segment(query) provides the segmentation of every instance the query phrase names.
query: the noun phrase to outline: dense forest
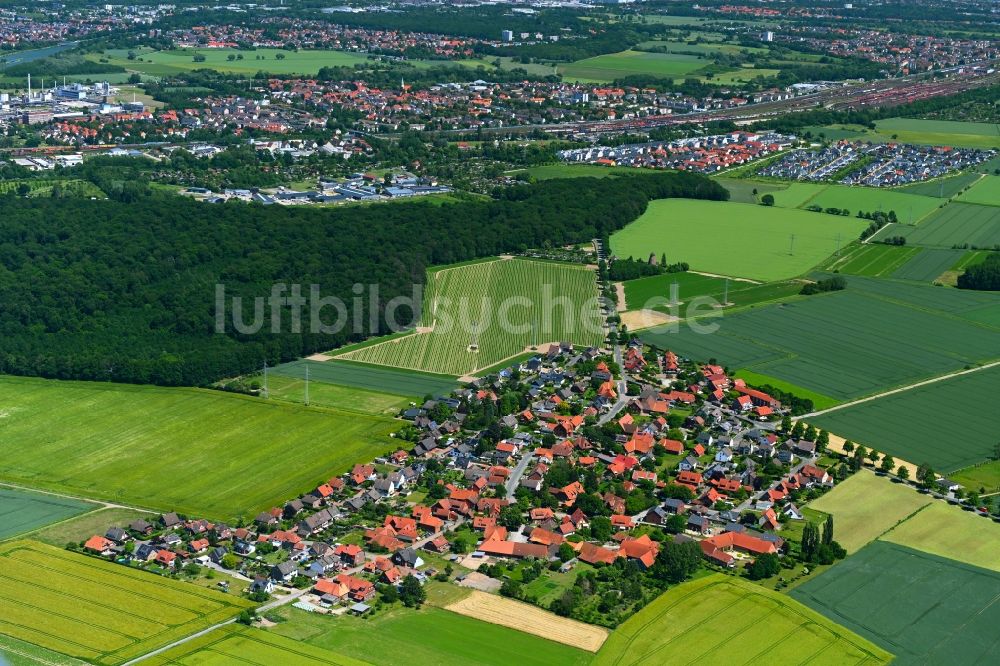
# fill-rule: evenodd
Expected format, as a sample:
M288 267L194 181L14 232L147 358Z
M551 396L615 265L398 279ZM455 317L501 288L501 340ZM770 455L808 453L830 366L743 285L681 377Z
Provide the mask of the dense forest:
M108 201L4 198L0 238L0 371L4 373L178 385L199 385L259 367L266 358L273 364L385 331L384 305L396 295L411 295L413 285L424 283L426 267L542 246L578 242L605 236L641 215L651 199L680 196L722 200L729 195L719 184L690 173L657 173L615 178L552 180L498 190L492 199L437 205L423 201L333 209L268 207L233 202L211 205L138 187ZM379 302L348 313L349 327L337 334L309 333L309 306L303 309L303 332L291 332L286 311L278 314L284 324L278 333L270 333L271 308L264 308L264 333L243 336L227 325L225 334L215 333L216 284L224 284L228 296L267 297L274 283L318 285L322 296L338 296L351 305L354 284L379 284ZM251 299L242 320L253 320ZM399 314L407 322L413 315L404 309ZM355 317L362 333L353 334Z

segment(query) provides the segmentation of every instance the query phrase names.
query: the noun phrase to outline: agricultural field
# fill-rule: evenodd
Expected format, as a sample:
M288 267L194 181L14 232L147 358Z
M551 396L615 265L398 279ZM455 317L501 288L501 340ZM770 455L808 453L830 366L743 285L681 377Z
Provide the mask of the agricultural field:
M85 666L86 662L43 648L33 644L0 634L0 662L6 666Z
M1000 574L889 543L878 541L789 592L792 597L895 654L900 665L944 663L960 666L1000 662L1000 648L995 629L1000 619Z
M776 378L838 400L854 399L1000 357L1000 325L988 323L997 312L998 299L990 293L953 290L914 283L847 276L848 286L844 291L760 306L712 321L717 330L707 335L682 324L676 332L654 328L639 334L643 340L695 360L714 358L733 369L745 369ZM878 427L876 420L866 420L863 428L849 418L838 418L848 410L823 416L824 427L841 435L882 448L906 459L904 437L895 437ZM939 465L943 470L959 467L967 456L956 454L951 465ZM921 440L931 437L925 423ZM943 464L945 452L938 451L938 461ZM855 409L865 409L879 403L867 403ZM911 437L916 428L906 427Z
M835 270L840 273L873 277L888 277L922 251L919 247L901 247L874 243L859 245L844 253L825 268L829 270Z
M792 182L789 186L778 192L773 192L776 206L784 208L799 208L811 203L811 200L825 190L829 185L824 183Z
M142 661L149 666L182 666L192 664L203 666L221 666L231 664L248 664L258 666L270 666L277 663L286 666L310 666L314 664L328 664L332 666L363 666L370 662L341 655L278 635L271 632L230 624Z
M907 143L942 145L975 148L1000 148L1000 137L996 125L988 123L897 118L876 121L876 131L870 135L871 140L896 141Z
M409 398L387 393L349 387L314 380L310 369L310 378L308 384L308 404L314 406L329 407L347 411L356 411L368 414L394 416L419 395ZM273 400L280 400L304 404L306 397L306 379L269 373L268 382L268 397Z
M891 654L786 596L737 578L716 574L673 587L630 618L611 635L593 662L597 666L634 666L653 663L669 663L671 655L683 655L686 664L704 662L734 664L776 663L877 664L890 662Z
M472 375L535 347L557 341L568 341L587 347L603 343L604 336L597 297L595 272L582 266L516 259L482 262L432 271L425 299L423 321L428 330L349 352L338 358L380 365L456 375ZM558 306L556 298L567 306Z
M306 366L309 370L310 382L320 382L340 387L380 393L405 398L417 398L429 394L437 395L449 392L457 386L455 378L451 376L405 370L375 367L368 365L339 360L317 361L304 359L278 366L268 373L295 379L304 379ZM329 354L344 353L364 348L370 345L335 350Z
M244 600L71 552L30 541L19 541L0 545L0 604L4 609L0 622L0 634L32 643L46 649L99 664L120 664L216 623L227 620L253 604Z
M920 250L912 256L901 266L892 273L891 277L898 279L911 280L925 282L933 282L959 261L965 255L965 250L953 250L941 248L920 248Z
M627 50L621 52L591 57L561 66L558 70L565 80L596 83L608 82L631 75L646 75L665 78L682 78L712 63L698 56L668 53L664 54Z
M912 487L878 476L870 470L862 469L844 481L837 484L834 489L808 504L809 508L833 515L835 523L835 539L850 553L858 551L934 501L929 497L916 492ZM953 507L949 510L954 516L962 512Z
M469 595L446 606L446 610L462 615L538 636L553 641L579 648L591 652L597 652L608 636L608 632L604 629L575 620L558 616L546 610L518 601L476 590Z
M1000 550L996 547L1000 540L1000 525L989 519L947 504L939 500L930 504L900 524L883 536L883 540L975 566L1000 572Z
M419 610L400 608L382 611L367 619L344 615L334 618L309 614L297 609L282 609L278 611L289 620L278 624L269 631L307 645L325 649L380 666L407 664L414 666L435 666L454 663L487 666L505 666L516 663L532 666L582 666L590 662L591 653L529 634L429 606L425 606ZM373 637L377 637L377 649L373 649Z
M838 247L857 237L868 222L856 218L827 215L803 211L736 203L681 199L666 199L651 202L642 216L611 236L611 249L617 256L645 258L651 253L666 253L668 261L686 261L695 270L768 281L790 278L807 272L836 251Z
M850 210L852 217L859 212L894 211L901 223L916 223L934 211L942 205L942 201L936 198L906 193L891 189L840 185L829 185L802 205L817 205L825 208L832 207Z
M810 419L810 423L867 446L917 464L928 463L941 473L949 473L986 460L993 454L996 443L995 393L1000 383L1000 365L989 369L958 376L827 413ZM942 414L953 414L945 430L940 429ZM961 414L950 412L960 405Z
M136 50L137 58L131 61L127 57L127 50L122 49L110 50L99 56L90 56L94 60L106 59L109 64L118 65L132 71L153 77L168 76L204 68L226 73L253 74L261 70L276 74L301 74L314 75L323 67L351 66L367 61L367 55L333 50L306 50L292 51L265 48L243 51L232 48L207 48L203 49L181 49L164 51ZM195 56L205 57L203 62L195 62ZM234 56L234 60L229 60L230 55ZM243 60L237 59L242 54Z
M915 183L897 188L897 191L912 194L942 198L951 198L980 179L981 175L975 172L964 172L953 176L936 179L921 183Z
M646 307L667 312L669 306L661 303L669 303L671 288L674 283L678 283L678 297L682 303L690 303L693 299L701 297L714 299L721 304L725 298L735 307L775 300L798 294L802 287L802 283L797 281L776 282L764 284L742 280L729 280L727 291L725 278L691 272L662 274L623 282L628 310L642 309Z
M97 508L97 505L87 502L14 488L0 487L0 541L22 533L32 531L49 524L61 521Z
M1000 244L1000 207L954 202L937 211L915 227L903 225L889 225L873 238L878 239L894 236L905 236L908 245L950 248L957 245L967 244L976 247L991 247Z
M1000 206L1000 176L992 175L987 175L967 191L962 194L958 199L962 202L995 206Z
M0 422L0 479L94 498L127 502L140 506L226 520L243 515L250 516L351 467L395 448L389 434L399 427L393 420L350 412L304 407L214 391L6 377L0 383L0 400L6 415Z

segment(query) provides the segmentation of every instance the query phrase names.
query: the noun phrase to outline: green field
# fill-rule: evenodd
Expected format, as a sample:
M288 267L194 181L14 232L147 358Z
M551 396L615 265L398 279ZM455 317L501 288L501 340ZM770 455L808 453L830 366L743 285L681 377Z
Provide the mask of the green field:
M769 386L793 394L797 397L811 400L815 410L827 409L840 404L841 401L794 384L770 376L747 370L737 370L733 376L743 379L752 386Z
M582 666L590 661L591 654L582 650L434 607L425 606L419 610L396 608L378 613L368 620L347 616L335 618L309 614L295 609L281 610L290 621L277 624L271 631L305 644L370 662L379 666L406 664L414 666L436 666L440 664L464 664L486 666L505 666L512 664L547 666Z
M808 504L809 508L833 515L835 522L835 538L847 551L852 553L859 550L934 501L930 498L915 491L912 487L894 482L890 478L876 476L873 472L863 469L836 485L834 489ZM950 512L957 515L963 512L953 507Z
M368 414L394 416L413 399L387 393L372 391L332 384L315 380L310 369L310 378L308 384L308 405L333 408L349 411L356 411ZM306 380L269 372L268 383L268 397L273 400L283 400L304 405L306 398Z
M362 666L371 662L344 656L269 632L238 625L227 625L195 639L142 661L149 666L186 666L194 664L201 666L225 666L239 664L250 664L256 666L269 666L276 664L291 666L309 666L315 664L328 664L332 666Z
M423 321L432 330L395 339L344 354L344 359L374 364L457 375L473 374L524 352L528 347L559 341L568 341L587 347L603 343L604 335L597 302L596 276L593 271L577 265L514 259L481 262L432 272L425 298Z
M870 138L886 141L898 141L908 143L942 145L977 148L1000 148L1000 134L995 124L985 123L897 118L876 121L876 131Z
M253 515L353 466L395 448L388 435L398 427L393 420L349 412L304 407L214 391L3 377L0 381L0 404L6 417L0 420L0 479L90 497L221 519Z
M639 334L644 341L699 361L714 358L734 369L746 369L777 378L839 400L850 400L999 357L1000 322L989 325L1000 303L994 294L947 289L914 283L849 276L847 290L758 307L750 311L738 312L712 322L719 328L708 335L682 324L677 332L654 328ZM852 426L845 433L832 426L829 430L857 440L874 433L871 422L864 429L844 418L844 425ZM899 449L903 438L889 438L897 443L895 454L910 459ZM837 411L824 419L841 426ZM871 444L882 447L882 436ZM956 456L957 467L966 456ZM860 410L876 403L858 406Z
M992 460L988 462L968 467L953 473L949 477L969 490L984 493L997 493L1000 489L1000 460Z
M0 634L0 662L6 666L85 666L86 662L81 661L21 640Z
M621 52L597 56L577 61L560 67L559 71L566 80L585 82L608 82L631 75L646 75L665 78L683 78L695 71L709 65L711 61L691 55L666 53L664 54L627 50Z
M818 205L824 208L831 207L848 209L853 217L859 212L894 211L901 223L916 223L942 205L942 201L936 198L907 193L892 189L839 185L829 185L802 205Z
M965 251L940 248L920 248L920 250L911 257L891 274L892 278L927 282L933 282L964 257Z
M874 243L857 245L828 265L828 269L851 275L858 275L872 277L889 277L899 268L908 262L915 255L920 253L921 249L916 247L902 247Z
M996 548L1000 540L1000 525L987 518L960 509L940 501L935 501L884 535L881 539L974 566L1000 572L1000 549Z
M975 172L965 172L956 175L908 185L898 188L898 191L912 194L942 198L951 198L973 183L980 179L981 175Z
M405 370L382 368L345 361L312 361L304 359L275 367L270 373L292 379L304 379L306 366L309 370L311 387L314 381L329 385L334 388L338 387L382 394L386 400L393 398L420 398L427 394L438 395L449 392L457 386L456 380L451 376ZM365 348L369 345L333 351L331 355Z
M775 200L775 205L784 208L798 208L807 204L815 197L825 190L829 185L822 183L792 182L788 187L778 192L773 193Z
M301 74L314 75L323 67L353 66L358 63L367 62L367 56L363 54L331 50L310 50L290 51L268 48L242 51L232 48L202 48L162 51L138 50L138 59L132 60L127 59L127 51L122 49L106 51L101 57L106 58L110 64L122 66L129 70L152 76L168 76L205 68L227 73L252 74L263 71L275 74ZM243 60L228 60L229 55L243 55ZM195 55L205 56L204 62L194 62ZM90 59L99 60L95 55ZM284 59L278 59L279 53Z
M926 219L916 227L901 225L890 225L878 234L877 239L893 236L905 236L909 245L949 248L958 245L966 244L970 246L991 248L1000 243L1000 207L995 207L955 202L949 204Z
M592 164L550 164L519 170L514 173L527 173L537 180L545 180L557 178L596 177L606 177L618 175L625 173L635 173L638 169L634 167L611 167Z
M87 502L13 488L0 487L0 541L18 534L35 530L46 525L64 520L76 515L95 509L98 505Z
M786 189L786 185L776 183L725 177L713 177L714 180L724 186L730 193L730 202L755 204L759 202L759 197L764 194L777 192Z
M1000 176L992 175L988 175L960 196L958 200L968 203L996 206L1000 206Z
M844 437L918 464L926 462L943 473L954 471L985 460L992 454L996 443L996 428L995 401L997 388L1000 384L1000 366L937 382L825 414L810 420L814 424ZM941 415L955 413L945 430L939 430Z
M0 633L51 650L99 664L120 664L204 628L233 617L242 609L252 605L248 601L78 554L30 541L18 541L0 546Z
M669 303L670 291L675 281L678 285L678 295L681 303L689 303L694 299L700 297L712 298L721 303L725 297L735 306L744 306L778 299L798 294L802 286L800 282L792 281L761 284L739 280L730 280L727 292L725 279L691 272L663 274L624 282L627 307L631 310L646 308L666 311L669 307L664 302Z
M695 663L730 664L794 663L825 664L876 664L890 662L892 655L786 596L736 578L715 574L705 578L673 587L630 618L609 636L593 663L597 666L636 666L640 664Z
M807 272L836 251L838 247L857 237L867 223L856 218L826 215L803 211L736 203L681 199L666 199L651 202L642 216L611 236L611 252L621 257L647 258L650 253L666 253L668 261L686 261L696 270L768 281L790 278Z
M1000 660L1000 644L997 640L996 626L1000 621L1000 574L884 542L876 542L791 591L791 596L895 654L899 665L945 663L957 666L996 663Z

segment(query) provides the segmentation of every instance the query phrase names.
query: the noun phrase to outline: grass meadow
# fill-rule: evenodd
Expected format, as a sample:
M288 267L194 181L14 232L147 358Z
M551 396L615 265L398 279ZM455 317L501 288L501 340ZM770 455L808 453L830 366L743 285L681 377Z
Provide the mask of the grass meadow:
M474 374L524 352L528 348L557 341L569 341L582 346L600 345L605 337L600 325L595 272L582 266L516 259L488 261L432 271L425 297L423 324L432 330L402 337L343 354L342 359L386 366L457 375ZM563 305L548 309L546 301L553 302L564 298ZM500 324L504 316L512 326Z
M1000 551L996 548L1000 540L1000 525L971 511L964 511L938 500L931 503L884 535L883 540L968 564L1000 572Z
M996 391L1000 383L1000 366L944 380L831 412L810 419L810 423L846 438L919 465L926 462L942 473L949 473L987 460L993 453L996 443ZM947 427L941 428L942 415L949 415ZM993 338L1000 339L1000 333Z
M894 211L901 223L916 223L936 210L943 204L938 198L906 193L891 189L841 185L828 185L802 205L817 205L825 208L832 207L850 210L852 216L859 212Z
M631 75L647 75L664 78L682 78L710 64L711 61L691 55L672 53L653 53L630 50L626 50L621 52L591 57L561 66L559 70L564 79L572 81L601 83L608 82Z
M1000 148L1000 137L996 125L989 123L898 118L890 118L876 122L876 130L872 139L884 141L897 141L906 143L944 145L975 148Z
M0 633L72 657L98 664L120 664L213 624L227 620L253 604L248 601L78 554L30 541L19 541L0 545L0 607Z
M351 412L306 407L207 390L152 387L5 377L0 380L0 400L6 417L0 420L0 479L84 496L220 519L252 515L349 468L395 448L389 434L398 428L393 420Z
M756 307L703 323L716 325L714 332L702 333L682 324L677 331L657 327L640 333L642 340L699 361L714 358L734 369L748 369L838 400L854 399L1000 357L1000 312L995 294L954 290L915 283L848 276L848 288L842 291ZM876 419L864 419L865 426L845 418L849 431L838 431L840 411L823 417L830 430L859 441L878 435L871 443L909 460L903 449L907 437L883 437ZM938 447L936 458L942 470L951 466L940 464L951 458L957 468L979 444L966 445L965 454L949 454L950 447ZM938 404L928 404L935 414L925 413L928 420L940 411ZM970 411L973 421L979 417Z
M788 597L737 578L715 574L704 578L673 587L630 618L609 636L593 663L597 666L637 666L641 664L671 663L681 654L685 663L715 663L738 664L777 663L878 664L891 661L891 654Z
M61 521L97 508L98 505L87 502L13 488L0 487L0 541L22 533L32 531L53 523Z
M591 654L579 649L431 606L425 606L418 611L399 607L378 612L374 617L363 619L351 616L329 617L310 614L296 609L284 609L280 611L288 620L275 626L270 631L306 645L324 649L382 666L409 664L416 666L436 666L440 664L471 664L485 666L504 666L515 663L530 666L582 666L590 661Z
M143 661L150 666L181 666L192 664L203 666L221 666L235 664L306 666L314 664L327 664L331 666L362 666L371 662L342 655L266 631L237 625L227 625Z
M59 547L64 547L69 543L79 543L96 534L103 534L112 526L125 527L133 521L141 518L151 522L156 516L147 512L132 509L102 508L65 521L49 525L25 535L26 538Z
M233 48L201 48L160 51L138 50L136 60L127 59L127 50L120 49L107 51L99 57L91 56L95 61L104 58L111 64L151 76L168 76L204 68L226 73L251 74L261 71L277 74L297 74L314 75L323 67L351 66L368 60L366 55L341 51L320 49L293 51L265 48L243 51ZM203 62L195 62L195 56L205 57ZM234 59L242 55L242 60ZM233 60L229 60L230 55L234 56Z
M1000 643L996 639L996 627L1000 619L1000 574L882 541L877 541L818 576L807 581L790 592L792 597L896 655L895 663L902 665L944 663L962 666L1000 662Z
M651 252L658 256L666 252L668 262L685 261L695 270L767 281L790 278L807 272L858 235L867 223L856 218L820 214L804 211L737 203L679 199L652 201L642 216L611 236L611 250L620 257L647 258Z

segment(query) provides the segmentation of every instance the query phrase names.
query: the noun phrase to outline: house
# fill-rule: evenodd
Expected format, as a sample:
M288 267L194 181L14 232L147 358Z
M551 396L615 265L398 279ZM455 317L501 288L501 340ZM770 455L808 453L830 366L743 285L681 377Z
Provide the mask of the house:
M414 569L418 568L424 564L424 561L413 548L405 548L394 553L392 560L397 564Z
M134 559L144 562L147 562L155 558L158 551L158 547L151 543L142 543L136 549L134 555Z
M613 563L618 556L617 552L589 542L581 543L578 557L580 560L589 564L599 564L597 563L609 564Z
M284 561L272 567L269 573L271 580L281 583L288 583L297 576L298 571L297 564L292 561Z
M129 529L134 532L143 535L148 535L152 533L154 527L149 523L142 519L138 519L130 523Z
M228 550L224 547L219 546L212 549L209 553L209 557L212 562L216 564L220 564L225 556L228 554Z
M450 544L444 536L439 536L427 542L423 547L426 550L439 554L447 552L450 550Z
M173 568L176 562L177 554L171 551L164 549L157 551L154 561L161 566L168 568Z
M709 534L711 529L708 518L699 514L693 514L689 516L685 529L705 535Z
M116 544L109 539L99 535L94 535L87 540L83 546L85 550L104 556L110 555Z
M176 513L171 512L171 513L162 514L160 517L160 522L165 529L175 529L180 526L181 526L182 522Z
M112 527L107 530L105 536L106 538L120 545L129 540L130 538L128 534L124 529L117 527Z
M694 471L700 467L700 463L696 457L690 456L686 456L678 465L678 469L682 471Z
M352 544L341 544L336 546L333 552L334 556L340 559L347 566L359 566L365 563L365 556L364 551L360 546Z
M777 554L780 544L770 540L766 540L744 532L729 531L703 540L700 543L704 556L726 566L734 566L736 558L732 553L737 552L752 555L758 555L768 553Z
M263 592L269 594L273 593L274 585L270 578L262 576L256 576L249 587L249 593Z
M643 535L637 538L626 538L621 542L620 553L630 559L637 560L642 568L647 569L654 565L659 549L659 543L653 540L647 535Z

